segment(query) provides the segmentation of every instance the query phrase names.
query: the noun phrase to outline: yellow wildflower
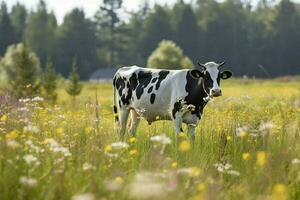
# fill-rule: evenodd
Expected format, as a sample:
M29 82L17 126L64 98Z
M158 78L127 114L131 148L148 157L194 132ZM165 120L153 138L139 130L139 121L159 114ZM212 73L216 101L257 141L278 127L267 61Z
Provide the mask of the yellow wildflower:
M85 130L85 134L90 134L93 130L93 128L91 127L86 127Z
M14 139L18 137L19 135L17 130L13 130L6 135L6 139Z
M259 151L258 153L257 151L256 160L256 164L261 167L263 167L265 165L266 161L266 153L263 151Z
M191 147L190 142L189 142L186 140L185 140L181 142L179 146L179 150L183 152L189 151Z
M232 137L230 136L228 136L226 137L227 141L232 141Z
M138 153L139 152L135 149L133 149L129 151L130 156L135 157Z
M57 134L62 135L64 132L64 128L60 127L61 128L57 128L56 131Z
M273 188L273 191L271 196L271 200L286 200L287 198L287 189L285 185L283 184L277 183L279 184L275 184Z
M193 167L192 170L192 172L191 176L194 177L198 177L201 173L201 172L200 168L196 167Z
M107 152L111 152L112 150L112 146L110 145L106 145L104 151Z
M5 113L2 117L1 115L0 121L2 122L6 122L8 118L6 114Z
M248 160L250 159L250 154L248 153L243 153L242 156L243 160L247 161Z
M206 187L207 186L203 183L199 183L201 184L198 184L197 189L200 193L201 192L205 191Z
M176 161L174 162L173 162L171 166L173 167L171 168L177 168L178 164Z
M187 136L182 132L181 133L180 132L178 136L180 137L178 138L185 138Z
M120 176L118 176L114 179L115 183L120 184L120 185L124 183L124 179Z
M135 143L137 141L136 137L131 137L129 140L130 143Z

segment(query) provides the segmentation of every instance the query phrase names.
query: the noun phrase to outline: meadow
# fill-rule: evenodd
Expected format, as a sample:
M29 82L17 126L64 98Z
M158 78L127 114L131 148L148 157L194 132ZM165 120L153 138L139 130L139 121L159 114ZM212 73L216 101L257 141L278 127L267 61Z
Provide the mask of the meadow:
M290 199L295 200L300 199L300 79L287 80L281 79L270 80L235 79L222 82L223 96L210 102L204 110L204 114L196 133L196 140L192 144L184 132L176 139L171 121L154 122L150 127L143 119L135 137L131 137L127 134L123 143L119 140L112 110L112 88L110 83L84 83L83 91L73 104L61 83L59 90L59 99L55 106L49 105L40 98L15 100L4 93L0 96L0 200L22 199L65 200L156 199L226 199L230 200L241 199L266 199L279 200ZM98 99L96 104L96 90Z

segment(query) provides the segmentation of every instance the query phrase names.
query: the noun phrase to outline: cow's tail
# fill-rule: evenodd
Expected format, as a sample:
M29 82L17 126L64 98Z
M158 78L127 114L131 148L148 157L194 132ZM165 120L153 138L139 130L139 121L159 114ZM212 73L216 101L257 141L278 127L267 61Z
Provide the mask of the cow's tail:
M115 122L119 122L118 110L117 103L117 99L115 98L117 98L116 94L117 96L116 91L116 83L115 85L116 78L116 74L113 80L113 101L114 105L113 106L114 114Z

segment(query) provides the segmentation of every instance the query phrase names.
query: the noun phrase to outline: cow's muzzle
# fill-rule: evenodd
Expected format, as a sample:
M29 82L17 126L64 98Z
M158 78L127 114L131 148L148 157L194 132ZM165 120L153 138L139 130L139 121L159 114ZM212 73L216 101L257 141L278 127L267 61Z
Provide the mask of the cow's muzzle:
M210 92L210 96L213 97L217 97L222 96L222 92L221 89L211 89Z

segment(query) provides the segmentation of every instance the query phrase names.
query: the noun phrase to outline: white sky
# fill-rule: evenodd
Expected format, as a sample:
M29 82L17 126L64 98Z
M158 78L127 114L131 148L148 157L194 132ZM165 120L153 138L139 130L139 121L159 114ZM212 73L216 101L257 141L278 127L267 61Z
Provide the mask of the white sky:
M76 7L81 8L84 10L87 17L92 17L99 8L100 4L103 0L45 0L48 10L53 10L57 18L59 24L61 24L63 20L64 15L69 12L74 8ZM146 1L148 1L152 6L154 3L158 3L162 5L167 4L172 4L178 0L123 0L123 4L127 11L137 10L142 3ZM27 8L31 10L35 10L39 0L0 0L1 2L3 1L7 4L9 9L15 4L19 2L22 4L26 5ZM194 0L192 0L185 0L185 2L190 2ZM291 0L296 2L300 2L300 0ZM255 2L258 0L253 0L251 1ZM275 0L278 1L280 0Z
M76 7L81 8L84 10L87 17L92 17L97 10L98 10L102 0L43 0L46 2L48 10L53 10L57 18L59 24L61 24L63 20L64 15L69 12L74 8ZM40 0L4 0L4 1L8 6L9 9L18 2L19 2L24 5L31 10L35 10L39 1ZM145 0L123 0L123 4L127 11L137 10L139 7ZM167 3L167 4L171 4L177 1L175 0L148 0L148 2L152 5L156 2L161 4L163 5Z

